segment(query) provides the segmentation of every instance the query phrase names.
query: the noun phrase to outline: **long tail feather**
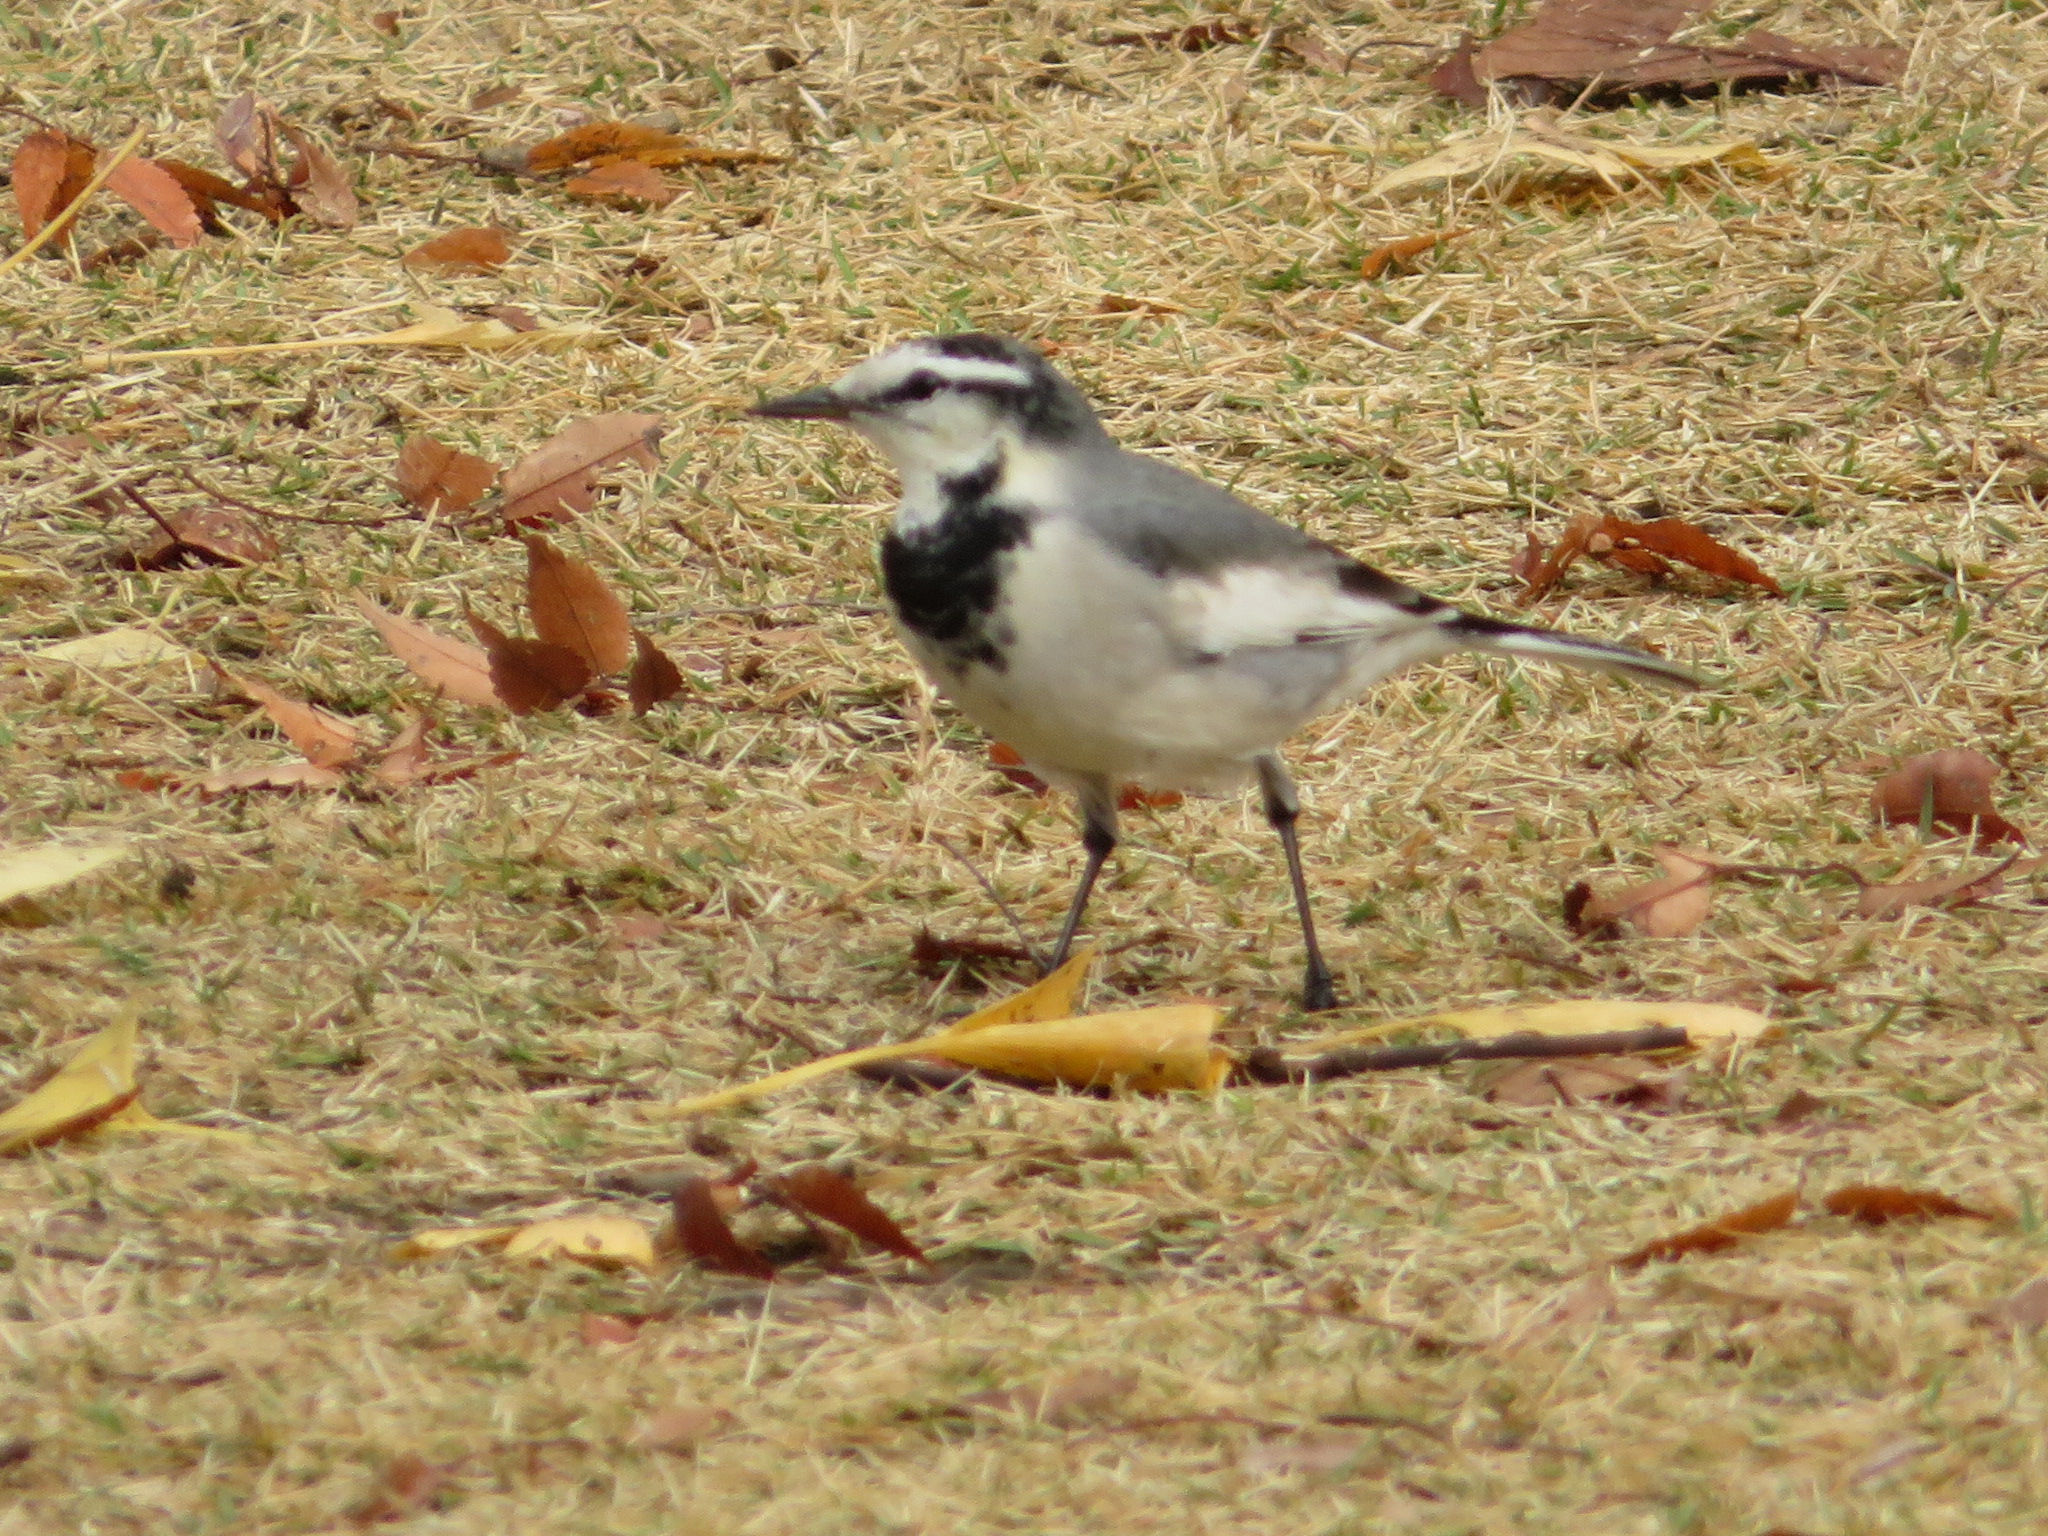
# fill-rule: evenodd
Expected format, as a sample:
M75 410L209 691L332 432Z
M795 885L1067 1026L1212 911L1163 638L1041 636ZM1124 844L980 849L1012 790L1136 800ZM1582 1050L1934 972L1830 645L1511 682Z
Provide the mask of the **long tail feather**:
M1689 669L1671 661L1632 648L1555 631L1462 613L1443 628L1470 648L1503 656L1541 659L1588 669L1616 672L1647 681L1691 690L1705 686L1704 680Z

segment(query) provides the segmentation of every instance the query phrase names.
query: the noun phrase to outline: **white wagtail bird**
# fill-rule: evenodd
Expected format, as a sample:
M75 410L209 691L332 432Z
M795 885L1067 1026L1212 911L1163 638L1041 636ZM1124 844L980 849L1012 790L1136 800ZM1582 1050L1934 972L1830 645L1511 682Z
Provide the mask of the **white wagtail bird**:
M1119 448L1079 390L1031 347L1003 336L969 333L914 340L865 360L836 382L755 406L757 416L846 422L894 462L903 496L879 555L887 598L905 644L941 694L1080 804L1086 863L1057 944L1054 965L1066 959L1100 870L1118 841L1118 796L1123 785L1215 795L1258 780L1266 816L1282 843L1307 954L1303 1007L1335 1006L1333 981L1318 946L1296 835L1300 800L1276 748L1311 718L1403 667L1465 649L1561 662L1693 688L1699 680L1675 663L1622 646L1473 615L1419 592L1178 468Z

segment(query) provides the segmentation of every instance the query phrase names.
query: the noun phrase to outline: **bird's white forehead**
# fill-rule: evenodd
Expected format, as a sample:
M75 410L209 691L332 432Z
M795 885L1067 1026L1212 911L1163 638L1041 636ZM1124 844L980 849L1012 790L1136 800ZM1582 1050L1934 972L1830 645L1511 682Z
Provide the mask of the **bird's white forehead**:
M1032 377L1022 366L994 359L952 356L924 341L908 342L864 361L846 374L837 388L842 395L855 399L870 399L887 393L918 371L930 372L950 382L995 384L1021 388L1032 385Z

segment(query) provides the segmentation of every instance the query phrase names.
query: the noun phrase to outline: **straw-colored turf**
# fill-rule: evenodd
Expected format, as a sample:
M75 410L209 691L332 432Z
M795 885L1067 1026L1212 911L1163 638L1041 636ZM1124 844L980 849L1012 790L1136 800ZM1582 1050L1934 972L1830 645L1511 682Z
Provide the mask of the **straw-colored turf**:
M1606 190L1511 172L1381 203L1372 182L1476 123L1417 80L1425 49L1367 48L1348 79L1245 45L1196 54L1093 46L1091 36L1206 14L1111 4L410 4L387 39L372 4L29 3L0 15L0 74L17 106L111 145L145 121L148 151L213 165L212 116L247 87L341 148L366 201L357 230L260 229L82 276L60 257L0 276L5 551L44 570L1 594L5 843L134 837L132 860L42 900L50 925L0 935L8 1079L24 1089L126 1005L142 1010L152 1109L258 1133L252 1150L178 1140L69 1143L0 1166L0 1532L314 1532L377 1516L441 1532L2027 1532L2048 1500L2041 1348L1971 1320L2043 1263L2042 902L2026 881L1980 907L1861 921L1840 879L1725 887L1696 935L1582 945L1561 922L1562 888L1643 878L1654 843L1907 878L1965 867L1967 848L1870 825L1868 786L1894 755L1971 744L2001 759L2006 813L2042 827L2044 537L2048 25L2036 3L1876 0L1731 9L1794 37L1911 46L1902 88L1650 106L1591 116L1590 130L1656 142L1747 136L1784 168ZM877 612L871 550L893 494L883 466L843 436L739 415L901 337L971 325L1054 346L1126 443L1198 470L1443 596L1510 613L1513 551L1581 506L1657 507L1703 521L1785 580L1785 599L1583 565L1536 614L1587 634L1640 638L1728 678L1689 701L1573 675L1460 661L1402 678L1298 741L1312 874L1351 1021L1574 994L1721 998L1768 1009L1784 1038L1695 1068L1681 1112L1494 1107L1465 1072L1133 1102L1016 1093L922 1101L841 1079L690 1128L658 1106L832 1048L920 1032L1025 973L927 978L909 964L914 934L1012 939L956 849L1044 936L1078 867L1065 808L1004 788L974 731L923 693ZM422 429L505 463L581 414L660 411L667 461L562 533L690 668L690 691L647 721L440 711L452 742L526 754L473 783L402 792L200 799L119 787L124 768L207 769L289 757L267 724L181 667L93 671L29 660L48 641L138 623L383 731L424 698L353 612L361 592L453 628L464 600L507 622L522 557L488 529L406 518L391 477L400 437ZM653 1160L705 1170L843 1158L941 1259L935 1284L894 1261L790 1268L764 1312L752 1286L686 1268L657 1282L472 1257L392 1270L385 1247L419 1227L606 1206L660 1215L620 1174ZM1143 812L1092 917L1112 953L1094 999L1222 999L1240 1043L1314 1035L1289 1009L1299 955L1276 853L1252 805ZM788 166L692 176L663 212L606 211L542 186L363 152L386 135L454 150L661 111L706 143L789 154ZM2017 1219L1869 1230L1824 1215L1736 1250L1617 1277L1614 1313L1525 1327L1601 1259L1805 1181L1905 1183L2003 1202ZM409 301L516 304L612 338L567 356L352 353L96 369L106 348L271 340L399 324ZM100 557L148 531L82 505L95 484L179 464L278 514L285 557L256 569L116 573ZM1497 6L1289 6L1331 46L1445 43ZM944 1411L970 1394L1094 1369L1135 1372L1131 1391L1059 1423ZM396 258L441 228L497 220L520 247L500 278L420 279ZM1411 274L1361 283L1358 258L1389 237L1469 226ZM732 1415L694 1454L636 1444L648 1416L696 1404ZM586 1343L590 1312L651 1315L632 1344ZM385 1481L411 1455L446 1474L411 1508ZM1770 1118L1796 1089L1827 1103L1791 1129ZM88 218L83 250L127 228L113 203Z

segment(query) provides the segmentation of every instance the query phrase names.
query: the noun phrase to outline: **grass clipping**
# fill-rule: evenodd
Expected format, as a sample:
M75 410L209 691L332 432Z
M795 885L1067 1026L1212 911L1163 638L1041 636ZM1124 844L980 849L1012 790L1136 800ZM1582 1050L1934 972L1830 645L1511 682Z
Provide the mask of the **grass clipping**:
M913 1057L938 1057L959 1065L1036 1082L1080 1088L1118 1088L1150 1093L1178 1090L1210 1091L1221 1085L1230 1067L1230 1057L1211 1041L1223 1010L1207 1005L1184 1005L1075 1017L1073 1004L1095 954L1090 948L1024 992L969 1015L934 1036L837 1054L761 1079L681 1102L668 1111L676 1116L700 1114L754 1100L816 1078L872 1062Z

